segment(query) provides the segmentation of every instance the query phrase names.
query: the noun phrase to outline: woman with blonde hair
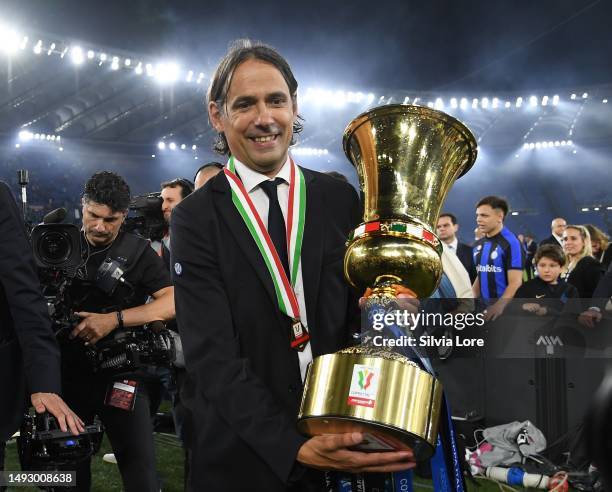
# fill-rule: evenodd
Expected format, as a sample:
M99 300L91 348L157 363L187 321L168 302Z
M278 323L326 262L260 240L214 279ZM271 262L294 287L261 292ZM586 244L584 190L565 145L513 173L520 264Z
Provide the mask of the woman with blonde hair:
M585 226L588 230L591 236L592 254L594 258L600 262L603 266L604 271L607 270L612 259L612 248L609 247L609 236L596 226L592 224L586 224Z
M568 225L563 233L563 248L568 260L563 276L566 281L577 288L580 298L591 298L594 291L603 273L602 265L592 256L592 250L590 234L587 228L581 225Z

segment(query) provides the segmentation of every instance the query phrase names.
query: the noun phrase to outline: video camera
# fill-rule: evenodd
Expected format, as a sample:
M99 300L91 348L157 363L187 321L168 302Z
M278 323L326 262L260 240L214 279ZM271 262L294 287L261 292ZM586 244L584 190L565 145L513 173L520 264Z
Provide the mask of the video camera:
M141 329L123 331L90 347L87 353L95 372L103 374L116 375L132 371L145 365L169 365L174 362L176 355L176 349L174 339L168 330L163 327L161 322L161 327L157 329L146 326Z
M124 228L126 231L135 232L148 239L154 241L158 241L163 238L166 228L166 223L163 216L162 207L163 200L160 192L153 192L134 197L130 203L129 208L129 213L124 223Z
M104 429L100 421L96 418L92 424L85 426L85 430L75 437L70 431L65 432L60 429L56 419L50 414L45 412L41 414L26 414L20 430L20 434L17 439L18 453L22 470L42 470L46 471L55 470L61 466L70 465L88 458L99 451Z

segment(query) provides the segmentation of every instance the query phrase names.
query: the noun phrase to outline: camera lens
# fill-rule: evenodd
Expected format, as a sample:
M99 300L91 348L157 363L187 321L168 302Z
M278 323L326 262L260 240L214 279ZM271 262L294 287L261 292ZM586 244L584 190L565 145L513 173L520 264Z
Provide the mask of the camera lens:
M68 259L72 251L72 247L70 239L67 234L61 231L49 231L40 238L39 247L40 258L41 258L43 262L53 265L61 263Z

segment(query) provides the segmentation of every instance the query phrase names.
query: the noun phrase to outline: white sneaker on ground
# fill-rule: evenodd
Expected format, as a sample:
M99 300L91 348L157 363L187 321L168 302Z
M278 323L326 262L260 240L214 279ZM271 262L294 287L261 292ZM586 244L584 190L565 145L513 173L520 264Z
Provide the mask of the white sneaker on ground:
M114 454L112 453L108 453L103 455L103 461L108 463L117 464L117 460Z

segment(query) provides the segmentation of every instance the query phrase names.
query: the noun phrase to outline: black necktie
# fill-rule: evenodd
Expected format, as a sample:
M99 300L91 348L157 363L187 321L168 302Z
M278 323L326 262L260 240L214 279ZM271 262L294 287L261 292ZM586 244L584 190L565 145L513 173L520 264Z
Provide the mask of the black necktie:
M288 278L290 278L287 251L286 230L285 223L278 199L277 188L279 184L284 183L283 178L276 178L272 181L268 180L260 184L261 189L265 192L269 199L269 205L267 229L270 236L279 256Z

